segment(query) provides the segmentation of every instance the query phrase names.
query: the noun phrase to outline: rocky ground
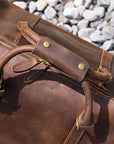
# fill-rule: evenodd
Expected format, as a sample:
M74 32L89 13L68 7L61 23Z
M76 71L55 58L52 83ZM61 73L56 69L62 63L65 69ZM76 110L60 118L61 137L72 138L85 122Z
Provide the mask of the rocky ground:
M103 49L107 50L108 51L114 55L114 0L64 0L28 0L30 1L25 0L21 1L17 1L11 0L14 4L22 8L27 10L31 13L41 16L41 18L53 23L54 24L74 34L74 35L78 35L81 38L98 46ZM70 1L66 4L65 1Z

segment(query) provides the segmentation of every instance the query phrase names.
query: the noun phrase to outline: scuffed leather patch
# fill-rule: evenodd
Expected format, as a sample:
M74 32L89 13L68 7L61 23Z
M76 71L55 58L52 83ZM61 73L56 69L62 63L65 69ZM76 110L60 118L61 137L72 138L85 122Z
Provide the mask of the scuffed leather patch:
M24 60L19 63L15 64L12 68L13 72L18 73L26 71L32 68L38 64L38 62L37 58L31 58L33 59L29 58L25 60Z

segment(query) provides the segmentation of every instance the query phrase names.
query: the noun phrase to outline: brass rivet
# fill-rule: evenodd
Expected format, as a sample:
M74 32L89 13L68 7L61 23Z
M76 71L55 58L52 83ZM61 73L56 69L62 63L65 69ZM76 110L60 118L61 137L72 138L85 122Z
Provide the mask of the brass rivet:
M50 45L51 44L47 41L46 40L43 44L44 47L48 48Z
M80 63L78 66L78 67L80 70L84 70L85 68L85 64L84 63Z

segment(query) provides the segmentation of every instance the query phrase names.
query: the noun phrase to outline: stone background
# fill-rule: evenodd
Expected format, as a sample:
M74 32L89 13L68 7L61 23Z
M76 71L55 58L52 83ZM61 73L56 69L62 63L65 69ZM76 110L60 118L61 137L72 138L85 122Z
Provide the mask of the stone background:
M18 0L9 0L11 1L16 5L22 8L27 10L31 13L33 13L36 15L41 16L41 18L50 22L76 35L85 40L98 46L99 47L108 51L114 55L114 0L22 0L24 1Z

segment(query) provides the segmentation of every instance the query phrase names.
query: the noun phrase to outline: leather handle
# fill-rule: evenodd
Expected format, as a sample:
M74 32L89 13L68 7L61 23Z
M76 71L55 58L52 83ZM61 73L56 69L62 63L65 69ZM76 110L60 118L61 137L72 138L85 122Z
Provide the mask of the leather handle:
M7 62L15 56L21 53L28 52L32 52L34 50L34 46L30 45L23 45L25 46L20 46L10 51L0 59L0 73L2 73L3 69L3 68Z

